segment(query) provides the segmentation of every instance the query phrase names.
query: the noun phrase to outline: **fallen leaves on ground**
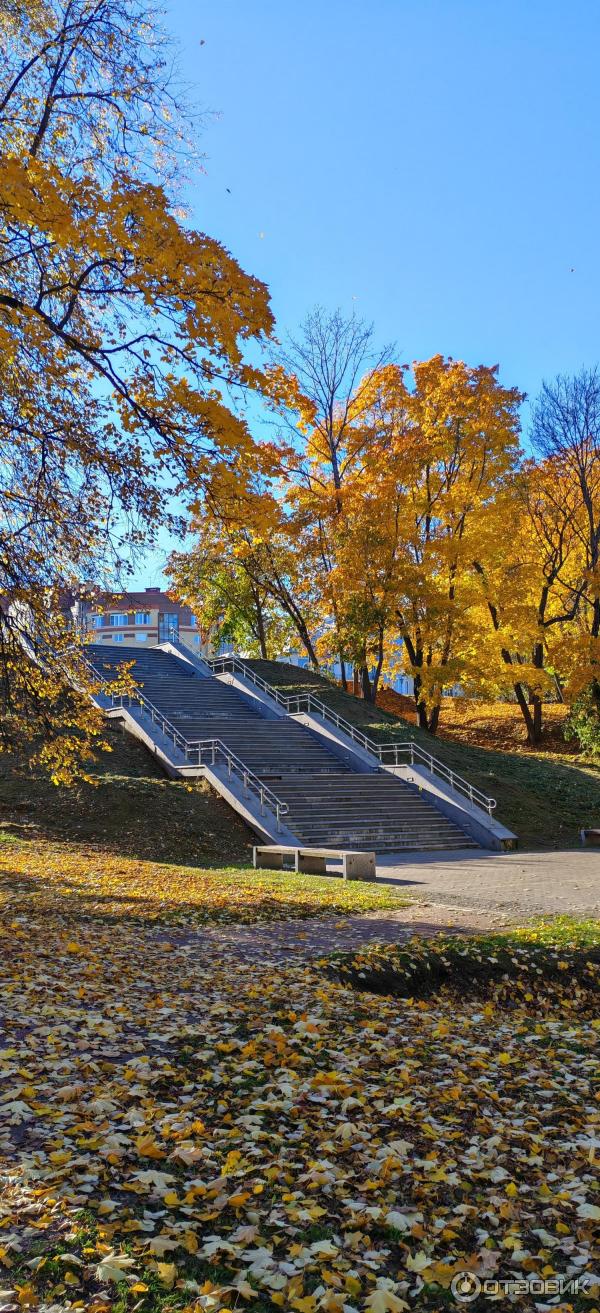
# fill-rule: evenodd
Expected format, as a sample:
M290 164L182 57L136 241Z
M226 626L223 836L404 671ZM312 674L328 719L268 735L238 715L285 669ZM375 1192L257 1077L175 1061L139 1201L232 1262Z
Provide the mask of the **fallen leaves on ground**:
M561 756L576 755L579 751L576 740L565 740L564 728L570 709L566 704L545 703L543 708L544 720L544 745L531 748L527 743L526 731L521 711L516 703L497 702L486 703L466 698L445 698L441 720L440 737L471 746L506 752L531 753L555 753Z
M522 1002L529 1004L548 996L555 1008L561 1003L567 1012L575 1007L596 1008L600 990L600 923L582 922L577 926L575 942L569 942L568 918L557 918L555 942L549 924L543 922L525 929L463 938L438 935L434 941L422 938L403 944L365 946L358 951L333 956L327 964L328 974L360 989L407 998L414 997L427 998L444 990L462 1000L468 996L491 997L495 1003L511 1008Z
M599 1105L593 1091L599 1023L567 995L531 1009L520 995L511 1012L493 1002L444 998L411 1001L358 992L327 978L322 965L261 966L237 960L233 949L208 946L199 932L172 944L164 927L122 915L118 922L92 915L93 875L58 882L51 900L47 873L39 880L40 900L2 920L0 942L0 978L4 1033L0 1055L0 1144L4 1173L0 1226L0 1282L4 1309L127 1311L243 1309L255 1313L279 1308L305 1313L390 1313L452 1306L451 1277L466 1268L488 1279L591 1273L600 1202L598 1185ZM577 1296L552 1306L596 1308L593 1298ZM519 1309L547 1307L552 1300L525 1297Z
M232 867L208 869L132 858L79 846L42 841L16 841L0 843L0 911L3 917L31 911L68 915L112 918L116 921L132 918L186 928L206 924L251 923L276 919L297 919L341 913L400 908L408 901L391 886L376 886L361 882L345 882L337 876L316 877Z

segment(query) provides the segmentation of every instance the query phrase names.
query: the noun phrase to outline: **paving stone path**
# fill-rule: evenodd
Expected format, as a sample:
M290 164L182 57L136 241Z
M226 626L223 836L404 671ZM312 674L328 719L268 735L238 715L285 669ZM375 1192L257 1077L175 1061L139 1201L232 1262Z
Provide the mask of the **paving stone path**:
M496 854L466 851L461 853L419 854L386 857L378 863L378 881L393 884L412 899L410 904L393 911L302 920L294 919L244 925L215 926L184 934L162 931L160 937L174 943L197 943L199 951L212 951L249 964L281 963L324 956L334 952L352 951L372 943L403 943L415 935L432 936L440 933L471 934L522 924L534 917L567 913L578 916L600 916L600 851L581 851Z
M600 917L600 849L582 849L577 850L495 853L476 851L387 855L378 860L378 877L395 885L405 893L449 906L453 904L495 912L523 922L532 916L563 914Z

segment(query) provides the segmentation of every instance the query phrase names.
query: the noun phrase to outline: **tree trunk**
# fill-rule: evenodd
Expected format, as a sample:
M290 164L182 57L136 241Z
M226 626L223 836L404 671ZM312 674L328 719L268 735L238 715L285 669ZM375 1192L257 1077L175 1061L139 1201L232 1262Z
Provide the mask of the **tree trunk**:
M436 735L438 729L441 710L441 704L437 704L433 708L430 714L428 727L429 731L432 735Z
M346 664L344 659L341 653L339 657L340 673L340 678L343 691L346 692L348 691L348 682L346 672Z
M532 714L522 684L518 681L514 681L513 686L517 701L524 719L527 731L527 741L533 745L534 741L534 726ZM511 659L506 663L512 664Z
M427 709L424 702L419 702L417 705L418 723L420 728L428 732L429 727Z
M309 658L311 666L315 671L319 671L319 661L315 651L307 629L304 623L293 617L296 629Z
M359 677L362 696L365 701L370 702L374 702L375 698L375 688L371 680L368 667L363 664L359 669Z
M255 594L254 597L256 612L256 619L261 657L265 660L269 660L263 609L259 594Z
M426 705L421 696L422 681L420 675L416 674L413 677L413 693L418 721L419 727L424 730L429 730L428 716Z
M372 682L373 691L372 696L372 700L374 704L376 703L380 679L383 665L384 655L384 633L383 628L379 628L378 645L377 662Z
M533 718L533 731L532 746L539 745L542 739L542 730L543 708L541 697L537 694L532 696Z
M426 707L421 698L422 679L418 671L423 664L423 652L421 647L417 649L406 629L401 614L397 612L401 627L401 634L411 663L413 682L413 695L419 726L424 729L428 728Z
M543 728L543 705L540 693L534 693L531 697L531 705L533 709L531 730L529 740L531 746L536 746L540 744L542 740ZM542 642L537 642L534 647L533 654L533 664L536 669L543 669L544 657L544 651Z
M308 634L303 640L309 657L310 663L314 671L318 671L320 667L319 661Z
M531 745L535 745L535 731L534 720L521 682L513 679L513 689L527 729L527 740ZM488 599L487 604L494 631L498 634L501 626L497 607ZM504 645L500 649L502 659L506 665L513 667L514 663L510 652ZM484 577L484 572L480 564L475 560L474 567L480 575Z

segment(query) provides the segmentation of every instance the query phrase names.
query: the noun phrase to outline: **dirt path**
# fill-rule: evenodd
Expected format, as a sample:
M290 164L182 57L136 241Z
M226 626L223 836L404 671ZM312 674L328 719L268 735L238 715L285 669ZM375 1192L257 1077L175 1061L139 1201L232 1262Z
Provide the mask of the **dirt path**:
M243 962L280 963L293 959L320 957L338 951L351 951L372 943L401 943L416 935L431 936L441 933L467 934L502 928L511 922L500 914L469 908L445 906L424 901L392 912L382 912L322 919L277 921L252 925L234 925L199 930L192 935L202 950L209 948L220 950L228 954L234 951ZM191 934L182 935L164 931L161 936L174 944L191 941Z

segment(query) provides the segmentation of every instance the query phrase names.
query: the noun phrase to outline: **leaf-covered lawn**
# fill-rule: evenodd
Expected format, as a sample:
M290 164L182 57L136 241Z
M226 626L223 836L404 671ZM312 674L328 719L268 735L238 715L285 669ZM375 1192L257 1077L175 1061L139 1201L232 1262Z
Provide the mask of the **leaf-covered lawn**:
M119 920L134 918L189 929L207 924L248 923L329 915L339 913L401 908L409 900L390 886L377 886L364 882L345 882L337 876L318 877L232 866L208 869L133 859L102 851L41 841L9 841L0 842L0 911L3 917L15 912L49 911Z
M557 984L562 997L564 980L569 979L569 1004L576 1001L579 1007L596 1006L600 996L600 922L589 920L579 921L563 916L503 933L478 935L465 939L439 934L434 941L422 938L403 945L370 945L357 952L333 955L327 965L332 976L357 988L407 998L427 998L443 990L463 1000L469 997L488 998L511 1009L521 1001L532 1005L542 996L556 997Z
M100 1311L218 1310L378 1313L453 1306L448 1286L458 1268L506 1277L590 1271L600 1212L597 1160L599 1106L593 1087L599 1026L563 971L554 994L528 1003L518 988L510 1008L490 992L484 1001L450 996L411 1001L352 990L327 977L325 965L258 966L237 959L233 948L208 947L200 931L169 941L169 929L153 918L160 891L142 881L119 902L118 871L85 870L85 853L60 875L60 850L39 854L37 885L26 848L7 844L5 859L28 868L0 922L0 996L4 1027L0 1051L0 1149L4 1180L0 1217L1 1307ZM145 869L147 880L161 878L175 904L173 876L157 867ZM594 1309L594 1299L578 1295L553 1307ZM182 875L178 893L188 915ZM236 872L229 883L252 878Z

